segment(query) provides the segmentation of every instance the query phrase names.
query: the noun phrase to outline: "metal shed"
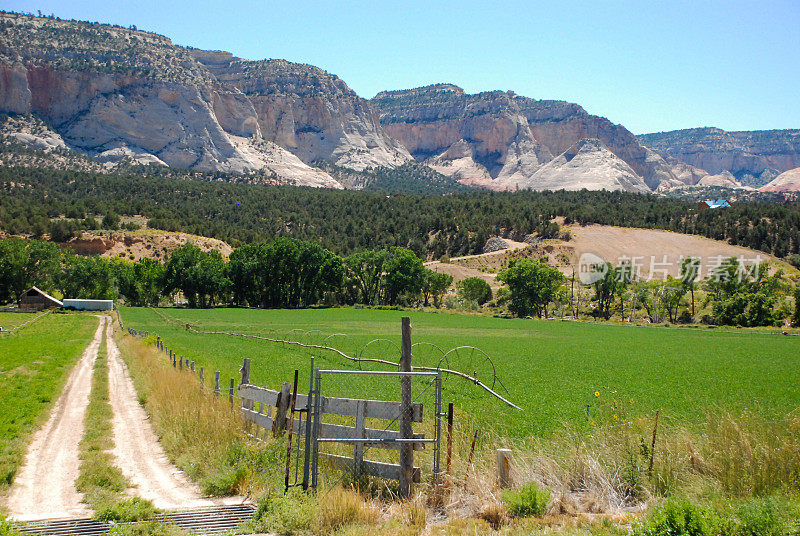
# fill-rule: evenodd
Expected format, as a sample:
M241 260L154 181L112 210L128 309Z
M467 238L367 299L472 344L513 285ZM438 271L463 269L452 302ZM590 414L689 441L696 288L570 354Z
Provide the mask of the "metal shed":
M103 300L81 299L63 299L63 307L77 310L98 311L104 311L113 310L114 306L113 300Z
M34 286L32 288L21 294L18 300L18 305L20 309L25 310L36 311L48 308L62 307L62 302L58 300Z

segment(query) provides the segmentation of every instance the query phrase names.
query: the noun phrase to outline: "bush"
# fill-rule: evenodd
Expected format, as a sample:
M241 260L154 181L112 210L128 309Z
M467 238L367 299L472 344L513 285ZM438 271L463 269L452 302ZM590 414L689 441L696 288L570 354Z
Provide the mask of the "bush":
M237 466L224 467L222 471L203 479L202 484L203 493L216 496L228 495L232 495L238 492L240 486L247 478L247 471L245 467Z
M738 522L731 532L737 536L787 536L792 534L792 528L787 515L788 506L775 498L763 498L746 502L737 509L736 516Z
M98 509L94 516L95 520L103 522L113 521L118 522L132 522L150 520L159 510L154 507L152 501L136 497L135 498L125 499L120 501L115 504Z
M787 259L790 264L796 268L800 269L800 254L793 254Z
M16 530L0 515L0 536L21 536L21 533Z
M456 285L459 297L465 301L476 301L480 306L492 299L492 291L490 286L484 279L477 277L472 277L459 281Z
M120 216L113 212L109 212L104 215L102 222L102 226L104 229L115 230L119 229L120 220Z
M645 521L635 526L633 532L633 536L699 536L712 535L717 524L713 512L695 505L684 499L671 499L653 510Z
M297 488L292 488L284 495L266 495L258 501L257 508L252 521L247 528L250 531L255 532L262 531L279 533L288 536L310 533L315 513L319 509L314 497Z
M545 514L550 498L550 491L539 487L536 483L531 482L515 490L504 490L500 496L507 507L508 513L511 517L530 517L535 516L539 517Z

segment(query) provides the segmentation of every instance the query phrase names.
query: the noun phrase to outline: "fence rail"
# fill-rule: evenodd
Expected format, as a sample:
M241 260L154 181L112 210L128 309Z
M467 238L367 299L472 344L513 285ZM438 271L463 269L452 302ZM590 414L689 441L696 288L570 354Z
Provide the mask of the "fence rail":
M413 452L425 450L425 445L432 444L434 460L432 476L437 481L439 467L442 372L438 371L411 371L410 366L410 351L406 350L409 366L397 371L378 371L314 369L312 356L312 380L308 394L297 393L297 370L293 390L290 382L284 382L279 391L250 383L250 359L244 359L239 383L231 377L228 395L232 408L237 406L235 398L239 399L238 410L242 417L246 432L253 437L270 433L276 438L288 434L286 486L289 487L289 471L292 448L292 438L296 437L297 464L303 451L303 487L317 487L319 459L353 474L356 480L362 475L399 480L401 496L410 496L411 484L421 482L421 468L413 465ZM403 399L399 401L323 396L320 379L323 375L338 376L359 375L377 377L399 377ZM132 336L143 338L155 337L156 348L164 354L175 369L191 371L197 378L202 388L211 390L216 397L221 395L220 371L215 371L213 387L205 385L205 369L168 348L161 337L150 332L124 327L122 319L118 317L120 328ZM412 423L423 423L424 404L410 401L410 381L429 377L436 386L434 405L434 437L426 439L425 434L412 431ZM399 464L364 458L366 447L400 452ZM319 450L319 444L343 443L353 447L353 457ZM325 415L355 419L354 425L322 421ZM410 349L410 325L404 317L404 336L409 338L406 346ZM376 421L390 422L386 427L373 427ZM399 430L390 429L393 423L399 423ZM301 449L301 437L306 445Z

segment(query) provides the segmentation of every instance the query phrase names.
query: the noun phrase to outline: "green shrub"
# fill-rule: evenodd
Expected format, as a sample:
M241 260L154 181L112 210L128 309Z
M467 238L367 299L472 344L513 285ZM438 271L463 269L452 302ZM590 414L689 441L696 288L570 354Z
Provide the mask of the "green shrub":
M115 526L108 534L111 536L187 536L188 532L174 525L161 522L149 521L140 523L124 524Z
M539 487L536 483L531 482L515 490L503 490L501 497L507 508L508 514L512 517L523 517L542 516L546 511L550 498L550 491Z
M300 534L309 534L318 506L315 497L308 494L297 488L292 488L284 495L266 495L259 500L252 522L248 525L247 530L254 532L260 531L277 533L289 536Z
M224 468L221 472L217 473L206 478L202 481L202 489L205 494L218 496L235 494L238 490L241 483L245 481L247 476L247 470L243 467L229 467Z
M789 508L784 502L774 498L762 498L746 502L739 507L736 512L737 521L734 534L738 536L787 536L794 533L788 519Z
M0 536L21 536L21 533L13 528L10 523L8 523L0 514Z
M712 511L695 505L684 499L671 499L655 508L643 522L634 527L633 536L702 536L716 534L715 529L718 523Z
M159 510L154 507L152 501L136 497L135 498L125 499L114 504L98 508L94 516L94 520L101 521L130 522L150 520Z

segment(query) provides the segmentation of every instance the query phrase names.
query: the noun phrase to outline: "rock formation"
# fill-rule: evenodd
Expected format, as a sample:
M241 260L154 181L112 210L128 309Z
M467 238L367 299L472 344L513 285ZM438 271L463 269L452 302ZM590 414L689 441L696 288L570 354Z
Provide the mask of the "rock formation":
M153 34L112 26L14 14L0 14L0 112L37 115L72 148L94 155L106 162L126 158L137 161L205 171L246 172L269 171L289 183L314 186L341 187L330 175L310 165L315 160L325 160L346 167L395 166L411 159L407 152L383 132L367 102L355 95L340 79L317 68L282 61L246 62L228 54L191 50L173 45L169 39Z
M600 183L632 191L642 191L641 183L653 190L665 181L680 183L668 164L660 155L641 146L633 135L623 127L600 117L590 115L578 105L562 101L534 100L508 92L496 91L470 95L452 84L440 84L416 89L381 92L370 101L381 114L381 123L388 133L402 142L414 158L466 184L494 189L539 188L544 183L549 188L560 188L551 178L559 176L570 183L564 187L577 188L577 183L566 176L572 173L589 180L587 187L595 187ZM536 178L536 173L555 157L569 152L583 139L593 139L577 162L568 166L555 164ZM597 159L587 155L593 151L596 157L601 147L623 161L627 168L616 164L606 165L595 173L589 168L596 163L608 162L607 155ZM619 180L608 181L611 169L615 169ZM581 164L589 167L577 169Z
M707 171L713 175L728 171L740 180L745 174L757 177L770 170L780 173L800 166L800 130L777 130L729 132L716 128L696 128L690 129L639 135L638 139L643 145Z
M783 172L772 181L760 189L760 191L769 192L800 192L800 167Z
M544 165L532 175L528 183L528 188L538 190L579 190L583 189L598 190L640 192L644 193L651 191L641 177L622 159L613 153L596 138L583 138L563 153Z

